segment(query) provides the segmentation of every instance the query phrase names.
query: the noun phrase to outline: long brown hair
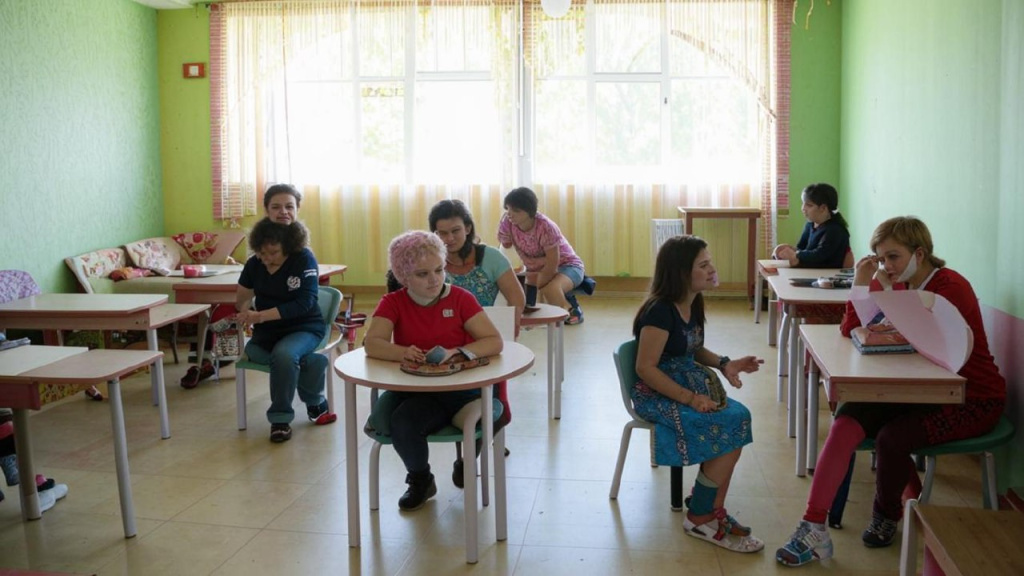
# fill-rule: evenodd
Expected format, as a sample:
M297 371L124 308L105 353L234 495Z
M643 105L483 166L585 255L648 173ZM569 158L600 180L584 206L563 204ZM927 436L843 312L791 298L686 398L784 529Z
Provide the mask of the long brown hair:
M658 251L655 267L648 298L640 308L634 320L633 333L635 337L639 337L641 319L655 302L660 301L673 304L682 300L691 292L691 281L694 262L702 250L706 249L708 243L697 236L683 235L668 239ZM705 322L705 313L703 295L698 292L691 306L691 321L696 320L702 327Z

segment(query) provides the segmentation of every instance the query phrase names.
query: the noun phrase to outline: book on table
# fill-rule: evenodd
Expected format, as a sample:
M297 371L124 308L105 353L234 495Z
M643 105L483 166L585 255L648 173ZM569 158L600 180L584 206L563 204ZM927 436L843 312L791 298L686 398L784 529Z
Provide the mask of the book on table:
M854 328L851 332L851 338L856 349L863 354L908 353L915 352L914 348L904 336L891 324L875 324Z

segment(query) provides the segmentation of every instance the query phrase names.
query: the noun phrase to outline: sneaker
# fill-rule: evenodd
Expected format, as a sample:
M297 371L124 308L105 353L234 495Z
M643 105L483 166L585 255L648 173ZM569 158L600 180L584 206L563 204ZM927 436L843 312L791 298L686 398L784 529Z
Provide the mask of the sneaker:
M885 518L877 514L873 514L871 522L869 526L862 534L862 540L865 546L872 548L886 547L892 544L894 540L897 528L897 521Z
M571 293L566 295L566 299L569 304L570 308L579 308L579 304L575 294Z
M823 565L827 565L834 551L830 535L824 524L811 523L805 520L800 522L798 528L791 536L788 543L776 551L776 560L783 565L792 566L799 566L818 559Z
M437 494L437 490L435 480L433 474L428 472L416 474L407 474L406 483L410 486L399 500L399 508L403 511L412 511L420 508L430 498Z
M581 308L577 305L570 309L570 313L568 317L565 322L566 325L577 325L583 323L583 314Z
M314 422L315 425L322 425L329 424L337 420L337 415L330 412L328 403L325 398L318 406L307 406L307 415L310 421Z
M455 460L453 465L452 480L454 485L460 489L464 488L464 460L460 458Z
M289 424L285 423L273 424L271 426L270 441L274 443L282 443L291 439L292 432Z
M706 523L699 525L694 524L688 517L684 519L684 530L687 535L700 539L734 552L747 553L757 552L763 549L764 545L763 541L753 536L736 536L729 533L731 526L714 518Z

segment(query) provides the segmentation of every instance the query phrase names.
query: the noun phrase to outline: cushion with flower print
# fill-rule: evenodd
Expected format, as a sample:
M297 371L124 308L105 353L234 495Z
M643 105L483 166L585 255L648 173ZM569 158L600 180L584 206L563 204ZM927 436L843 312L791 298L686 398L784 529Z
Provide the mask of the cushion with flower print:
M192 232L173 235L172 239L182 247L192 260L193 263L203 263L215 252L218 241L218 234L209 232Z

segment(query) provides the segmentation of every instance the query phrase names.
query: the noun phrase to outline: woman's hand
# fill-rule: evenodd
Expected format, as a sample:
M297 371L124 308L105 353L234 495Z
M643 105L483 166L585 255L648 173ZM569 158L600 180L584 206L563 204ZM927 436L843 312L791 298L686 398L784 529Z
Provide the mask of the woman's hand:
M713 399L706 395L699 394L695 394L690 401L688 405L696 411L702 413L712 412L717 410L717 404Z
M859 259L855 265L855 270L854 285L861 286L869 286L871 281L879 270L878 259L875 255L868 255Z
M728 362L722 369L722 373L727 379L730 384L737 389L742 387L742 382L739 376L741 372L752 373L758 371L764 360L753 356L747 356Z
M234 320L240 324L243 329L250 326L257 324L263 321L263 319L259 311L249 309L239 312L235 315Z
M772 259L784 259L788 260L789 258L787 255L786 257L782 256L782 251L793 251L795 250L793 246L788 244L781 244L776 246L772 253Z
M415 346L408 346L403 355L403 360L416 363L425 363L425 352Z

